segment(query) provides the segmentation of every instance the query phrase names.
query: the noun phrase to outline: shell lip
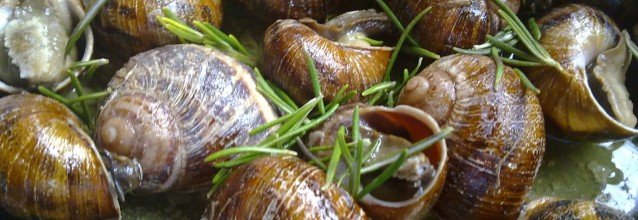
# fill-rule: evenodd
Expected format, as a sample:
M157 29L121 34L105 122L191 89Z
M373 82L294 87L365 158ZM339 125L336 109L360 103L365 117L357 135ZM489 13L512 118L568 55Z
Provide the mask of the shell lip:
M395 202L391 202L378 199L370 194L367 195L362 198L362 202L368 204L377 204L385 207L398 208L407 206L419 201L429 192L432 191L436 184L438 179L446 177L442 176L448 159L447 145L444 139L438 142L437 142L441 152L441 157L436 168L436 173L434 177L423 190L421 193L417 194L411 198L406 200ZM414 117L430 127L433 133L441 132L441 130L434 118L422 111L413 107L406 105L398 105L393 109L385 107L378 107L383 111L393 111L403 113Z
M92 56L94 48L94 38L92 30L88 25L84 33L85 38L84 40L85 44L85 48L82 59L79 61L89 61ZM0 91L5 93L12 94L23 92L27 92L27 89L22 88L13 86L6 83L0 80ZM80 2L75 4L69 4L76 18L81 18L85 16L85 12ZM67 76L63 81L55 84L52 89L56 92L66 87L71 83L71 79ZM76 77L80 75L80 69L73 72ZM73 2L78 2L77 0Z

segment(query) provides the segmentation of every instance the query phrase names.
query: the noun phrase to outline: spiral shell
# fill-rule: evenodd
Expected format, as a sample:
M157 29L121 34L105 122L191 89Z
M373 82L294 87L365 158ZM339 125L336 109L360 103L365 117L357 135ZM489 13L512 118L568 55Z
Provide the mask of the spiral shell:
M191 24L194 21L208 22L217 27L221 27L222 17L222 0L146 0L142 1L132 0L118 0L116 1L109 1L104 7L93 23L96 31L96 36L100 42L107 46L103 48L109 52L115 57L126 60L131 57L139 53L158 47L171 44L175 44L179 42L177 37L163 28L157 20L157 16L163 16L161 9L165 7L172 11L179 19L187 24ZM85 7L93 5L96 0L83 0Z
M400 199L396 199L397 195L389 195L381 190L375 190L361 199L360 203L367 215L374 219L420 219L426 217L430 210L437 200L443 188L447 171L448 154L445 140L441 140L431 147L422 152L429 164L433 165L434 174L425 181L404 181L394 178L396 182L388 181L380 187L392 189L392 194L401 194ZM394 108L389 108L377 106L368 106L362 105L359 110L360 124L363 134L369 129L373 135L369 137L362 134L363 139L374 139L372 136L380 136L376 140L382 140L381 145L371 158L385 158L387 153L400 151L388 137L397 136L414 143L440 132L439 126L434 119L420 110L409 106L401 105ZM334 146L336 133L340 126L352 127L352 118L354 105L348 105L341 108L317 130L310 133L308 142L308 146ZM418 185L419 191L405 185ZM329 156L330 152L325 153L329 155L319 155L321 156ZM391 200L386 197L395 197Z
M530 79L541 91L539 99L548 123L551 133L561 138L580 140L598 141L625 138L637 135L638 131L634 128L637 121L636 117L633 113L633 105L629 99L629 94L624 84L626 72L631 60L624 38L615 25L608 17L598 10L582 5L569 5L553 11L539 20L542 36L539 42L547 51L566 71L562 72L550 67L540 67L530 68L527 72Z
M252 162L233 169L232 173L221 188L216 191L210 198L210 205L208 209L207 219L366 219L366 215L359 207L351 196L342 189L331 184L326 190L321 189L325 182L325 175L323 171L295 157L286 157L270 156L259 158Z
M453 53L453 47L466 48L485 42L487 33L493 35L506 25L499 17L497 13L498 7L488 0L473 0L469 1L447 0L386 0L399 19L405 24L409 23L413 18L428 7L432 7L431 12L426 15L421 22L419 22L412 32L414 37L424 48L442 55L447 55ZM519 7L519 0L502 0L512 11L517 12Z
M280 19L300 19L308 17L312 19L321 21L325 20L329 13L334 11L338 4L342 0L238 0L244 8L263 19L271 22Z
M621 211L620 211L593 201L571 200L559 199L557 198L548 197L535 200L526 205L518 220L530 220L553 219L587 219L610 220L627 220L632 219Z
M0 207L17 217L51 219L111 219L120 217L119 207L112 180L91 138L84 132L82 123L69 109L54 100L37 95L25 94L16 94L0 99L0 159L0 194Z
M65 54L65 47L76 22L85 15L80 0L5 0L0 2L0 93L17 93L34 89L41 85L56 91L68 86L70 82L66 70L78 59L78 53L76 48L71 49L69 54ZM84 50L80 57L83 62L89 60L93 52L93 34L89 27L85 32L84 41L78 41L77 45L81 45ZM79 71L73 74L78 75Z
M145 193L152 193L166 191L191 191L205 188L210 185L210 178L217 171L209 164L204 163L205 157L218 150L237 145L255 144L270 132L252 136L247 133L257 126L275 118L275 113L267 101L256 89L251 69L225 54L206 47L194 45L169 45L134 56L116 75L108 85L113 92L102 106L96 129L97 143L102 147L118 155L137 159L141 164L143 175L141 186L138 191Z
M383 14L369 10L350 12L342 15L322 25L311 19L293 20L280 20L276 22L267 29L264 40L264 55L261 61L261 66L266 76L276 84L285 90L295 102L304 103L315 96L313 92L304 51L307 50L317 68L322 93L327 100L332 100L340 88L347 84L351 90L362 91L371 86L380 83L384 76L387 64L391 54L392 48L347 44L336 42L339 38L347 38L347 34L358 33L377 34L389 30L388 18ZM355 100L361 98L356 96Z
M488 57L476 55L451 55L436 61L407 83L399 98L399 103L416 107L433 116L439 124L454 127L454 133L446 139L449 149L449 169L444 189L434 210L444 218L459 219L512 219L517 217L525 197L530 190L539 167L545 147L545 135L543 117L537 98L532 91L527 91L511 68L505 66L503 78L498 86L494 87L496 68L495 62Z

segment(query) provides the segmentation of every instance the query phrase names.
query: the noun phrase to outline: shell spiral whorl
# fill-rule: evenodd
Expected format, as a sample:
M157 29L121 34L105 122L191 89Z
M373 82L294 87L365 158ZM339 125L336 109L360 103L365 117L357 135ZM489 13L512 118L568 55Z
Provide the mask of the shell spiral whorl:
M114 91L104 104L98 120L97 133L97 141L103 147L117 154L138 159L142 167L143 177L141 192L158 192L170 190L185 191L201 189L208 185L210 178L215 172L211 165L204 162L205 157L214 152L230 146L255 143L267 134L249 136L248 131L257 126L275 118L275 113L266 100L257 91L252 76L252 70L228 56L209 48L192 45L170 45L143 53L132 58L115 76L108 85Z

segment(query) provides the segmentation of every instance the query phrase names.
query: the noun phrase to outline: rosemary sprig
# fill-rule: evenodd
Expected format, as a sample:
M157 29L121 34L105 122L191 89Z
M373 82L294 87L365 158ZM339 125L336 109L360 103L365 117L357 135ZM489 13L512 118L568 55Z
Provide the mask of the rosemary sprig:
M162 26L170 32L176 35L179 39L189 43L193 43L216 48L235 58L252 67L256 66L257 57L251 53L232 35L227 35L212 25L208 23L196 21L192 23L198 30L193 29L177 18L169 9L165 7L162 10L164 16L158 16L157 19Z
M363 190L356 194L356 198L359 200L372 191L380 186L393 176L394 174L401 166L405 161L407 159L408 153L407 149L403 149L405 150L402 150L400 155L398 159L386 168L381 174L374 178L372 182L364 187Z
M411 72L406 69L404 69L400 84L395 81L384 81L376 85L370 87L362 92L362 96L371 96L368 102L369 105L374 105L378 102L385 102L386 106L390 107L394 107L395 103L394 98L395 94L399 94L403 88L407 85L407 82L417 74L422 64L422 57L418 61L417 65Z
M401 49L403 43L411 31L416 25L427 13L431 11L431 7L428 7L417 15L408 25L405 30L400 37L396 46L392 54L386 69L386 72L384 76L384 81L386 81L390 80L390 75L395 62L398 55L398 53Z
M504 67L504 65L496 48L493 47L491 50L491 53L494 60L496 64L496 72L495 79L494 88L495 90L500 83L500 82L503 75Z
M68 55L75 46L76 43L99 12L102 8L109 0L97 0L88 10L78 23L74 29L68 41L65 46L65 56Z
M371 45L372 46L379 46L383 44L383 41L373 39L368 37L364 35L358 35L355 37L357 40L361 40Z
M311 81L314 94L317 97L323 96L321 91L320 84L318 77L318 72L314 63L308 51L305 48L303 49L304 53L305 59L307 63L307 69L310 76ZM321 114L325 114L325 107L322 99L319 102L319 111Z

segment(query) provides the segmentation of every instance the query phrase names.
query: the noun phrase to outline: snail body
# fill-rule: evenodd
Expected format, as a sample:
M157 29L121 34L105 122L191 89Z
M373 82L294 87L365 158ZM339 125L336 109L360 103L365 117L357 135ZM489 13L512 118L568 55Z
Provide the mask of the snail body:
M628 220L632 218L619 211L605 205L600 204L594 201L561 199L549 197L537 199L527 204L524 209L519 218L519 220L562 219L586 219L609 220Z
M347 84L351 90L362 91L371 86L380 83L384 76L386 67L391 54L392 48L371 46L356 40L346 43L339 43L339 39L345 40L352 39L353 34L375 35L389 30L390 24L386 15L371 10L350 12L337 17L322 25L311 19L291 20L280 20L276 22L267 29L264 39L264 56L260 62L261 67L266 77L285 90L295 102L304 103L314 96L304 51L308 52L316 66L322 93L327 100L332 100L340 88ZM358 100L360 96L353 99Z
M391 9L396 12L397 16L404 24L408 23L422 11L431 6L432 8L431 12L426 15L421 22L417 23L412 33L415 38L424 48L441 55L447 55L453 53L453 47L464 48L470 48L475 45L485 42L487 34L493 35L501 29L505 27L505 22L500 19L497 13L498 7L488 0L470 1L444 0L421 0L417 1L409 0L396 0L386 1ZM517 12L519 7L519 0L505 0L504 2L512 11Z
M15 93L35 88L41 85L55 90L59 90L69 84L68 76L66 72L68 67L78 59L77 49L73 48L67 56L65 52L65 46L75 25L74 21L84 16L81 2L77 0L10 0L0 2L0 92ZM93 40L92 33L90 29L85 32L85 49L82 60L89 60L92 52Z
M636 117L633 113L633 105L629 98L629 94L624 84L627 70L631 61L631 56L625 43L624 37L612 21L599 10L586 6L573 4L556 9L538 20L542 35L539 42L556 61L564 68L562 72L553 68L539 67L529 68L527 72L530 79L541 91L539 99L550 128L550 133L560 138L575 140L601 141L636 136L638 132L635 128L637 121Z
M506 67L499 86L494 87L496 68L495 62L491 58L477 55L452 55L439 59L409 81L399 97L399 104L409 105L422 110L431 115L439 124L453 127L456 131L446 139L449 150L448 175L440 198L435 206L435 211L444 218L459 219L512 219L517 217L525 197L530 190L541 162L545 147L545 135L543 117L536 95L524 87L511 68Z
M326 189L321 189L325 182L325 175L323 171L297 158L293 157L266 156L235 168L221 188L217 189L210 198L210 203L205 218L210 219L343 219L367 219L365 214L350 195L342 189L332 184Z
M144 176L138 192L147 193L154 193L166 191L191 191L204 189L210 185L210 178L217 170L204 162L205 157L216 151L229 147L257 143L270 132L249 137L248 132L257 126L274 119L276 114L267 101L256 89L252 71L249 67L222 53L206 47L193 45L170 45L142 53L134 57L118 71L108 85L113 92L102 105L96 128L96 142L102 147L116 155L139 160Z
M448 157L446 144L446 140L441 140L422 152L411 155L393 177L377 189L362 198L359 202L367 215L374 219L420 219L426 217L441 193L446 178ZM363 164L371 163L381 158L385 158L410 146L414 143L431 136L441 131L434 119L422 111L413 107L402 105L392 108L374 106L360 105L359 114L361 135L363 142L373 143L379 141L380 145L375 151L369 151L372 146L366 145L363 152L372 152L370 159ZM340 126L351 128L354 104L342 107L329 119L314 131L310 133L307 142L309 146L334 146L336 133ZM321 157L329 156L332 152L326 151ZM369 179L367 175L362 175L363 180Z
M178 38L174 35L163 28L157 20L157 16L163 16L161 10L165 7L172 11L179 19L187 24L191 24L194 21L207 22L217 27L221 27L222 17L222 0L179 0L175 1L163 0L147 0L143 1L127 0L118 0L107 3L98 15L93 23L98 40L109 46L105 48L112 57L125 60L139 53L158 47L166 45L179 43ZM94 4L97 0L83 0L85 7L89 7Z
M0 207L16 217L50 219L116 219L121 216L114 183L91 138L84 132L82 123L69 109L56 101L39 95L25 94L15 94L0 99L0 157L4 158L0 162Z

